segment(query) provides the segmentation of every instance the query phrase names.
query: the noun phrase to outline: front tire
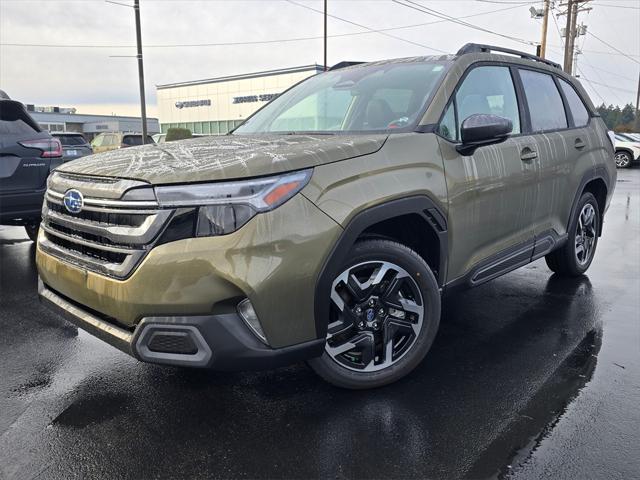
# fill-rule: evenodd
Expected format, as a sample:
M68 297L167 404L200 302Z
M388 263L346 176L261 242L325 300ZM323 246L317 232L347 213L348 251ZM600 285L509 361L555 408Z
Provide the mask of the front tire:
M440 294L437 282L428 265L416 252L401 244L392 241L375 239L358 242L349 252L348 259L333 282L329 301L331 305L325 350L322 356L309 361L311 368L326 381L341 388L362 389L378 387L397 381L413 370L423 359L433 343L440 321Z
M619 168L629 168L631 165L632 161L632 157L630 153L625 151L619 151L615 153L615 157L616 167Z
M36 223L31 223L24 226L26 232L29 239L36 243L37 239L40 227L40 223L38 222Z
M567 241L563 247L548 254L545 258L547 264L550 269L559 275L573 277L579 276L585 273L589 267L594 257L597 245L601 219L598 203L593 194L586 191L580 198L577 209L578 214L571 224Z

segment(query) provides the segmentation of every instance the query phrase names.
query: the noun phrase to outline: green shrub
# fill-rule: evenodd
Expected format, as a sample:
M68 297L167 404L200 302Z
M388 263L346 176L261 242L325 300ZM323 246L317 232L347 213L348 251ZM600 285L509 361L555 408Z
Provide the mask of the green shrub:
M167 142L171 141L187 139L192 138L192 134L190 130L185 128L168 128L165 140Z

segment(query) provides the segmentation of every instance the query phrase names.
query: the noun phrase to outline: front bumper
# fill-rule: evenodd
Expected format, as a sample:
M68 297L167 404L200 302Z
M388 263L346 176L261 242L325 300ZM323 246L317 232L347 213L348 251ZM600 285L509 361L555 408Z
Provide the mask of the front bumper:
M318 339L283 348L270 348L257 340L236 313L203 316L145 317L131 330L116 326L52 290L39 279L39 301L72 323L120 350L144 362L178 366L199 367L228 371L270 369L322 355L325 339Z
M315 285L325 256L341 232L341 228L302 195L298 195L279 208L257 216L236 232L218 237L203 237L176 241L153 247L127 279L117 279L87 270L45 252L39 243L36 253L39 274L45 285L85 310L93 312L116 328L132 330L145 318L154 317L215 316L236 312L236 306L244 298L250 298L270 346L277 349L317 339L314 307Z

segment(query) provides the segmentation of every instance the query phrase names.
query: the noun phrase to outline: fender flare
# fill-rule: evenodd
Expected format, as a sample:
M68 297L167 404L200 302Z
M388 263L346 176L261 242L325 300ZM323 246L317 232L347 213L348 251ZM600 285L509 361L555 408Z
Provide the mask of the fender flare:
M591 169L584 174L575 195L566 229L567 234L568 234L575 218L578 214L577 209L580 198L582 195L587 184L591 181L601 179L604 183L607 191L606 194L608 197L611 193L610 180L609 174L604 166L598 166L592 169ZM600 223L598 235L600 236L602 232L603 222L605 213L603 210L600 214Z
M440 255L437 281L440 287L444 284L446 277L446 270L448 255L448 233L446 216L438 205L430 198L425 195L419 195L389 201L369 208L355 215L349 222L325 259L316 282L314 300L314 314L317 338L322 338L326 337L327 321L329 314L329 302L331 285L338 269L347 259L350 250L360 235L369 227L383 221L409 214L416 214L422 217L437 236L439 244Z

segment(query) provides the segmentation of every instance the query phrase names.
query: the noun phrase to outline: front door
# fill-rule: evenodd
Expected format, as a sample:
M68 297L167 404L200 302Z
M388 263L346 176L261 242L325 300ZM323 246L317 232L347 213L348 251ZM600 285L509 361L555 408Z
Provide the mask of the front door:
M532 222L537 199L536 182L537 178L536 147L534 139L530 136L521 134L521 117L511 69L507 66L484 65L473 68L465 77L457 89L438 129L447 183L449 202L449 251L448 282L470 275L473 283L489 280L506 270L525 264L530 260L534 237ZM478 148L472 156L463 156L454 149L460 138L461 122L472 114L494 114L511 120L513 124L512 137L499 144Z

